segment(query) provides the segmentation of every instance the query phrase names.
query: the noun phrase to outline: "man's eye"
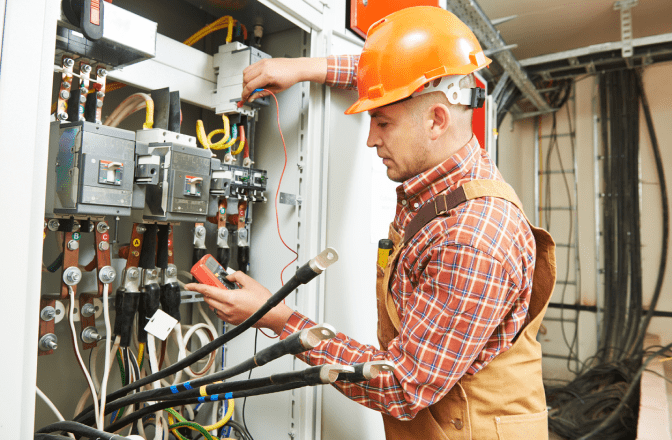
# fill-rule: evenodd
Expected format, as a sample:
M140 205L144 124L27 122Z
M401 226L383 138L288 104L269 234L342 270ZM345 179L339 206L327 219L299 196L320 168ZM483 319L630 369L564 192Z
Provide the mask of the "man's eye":
M384 128L389 124L386 122L381 122L377 124L379 128Z

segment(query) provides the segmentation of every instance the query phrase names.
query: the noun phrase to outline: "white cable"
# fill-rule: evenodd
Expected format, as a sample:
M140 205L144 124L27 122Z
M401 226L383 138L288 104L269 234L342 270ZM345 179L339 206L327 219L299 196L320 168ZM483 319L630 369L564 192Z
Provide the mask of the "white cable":
M158 371L158 362L154 337L150 333L147 336L147 342L150 366L150 370L152 374ZM161 411L157 411L155 414L155 433L154 440L161 440L163 432L163 429L159 429L161 424ZM161 387L161 383L157 380L152 383L154 389L157 389Z
M104 318L106 335L105 340L105 350L104 373L102 381L100 394L101 398L100 409L100 416L98 420L99 424L98 429L102 431L104 428L105 413L106 401L107 385L111 368L111 362L115 359L111 354L112 332L109 313L109 284L105 282L103 289L103 314Z
M59 421L66 421L60 412L51 400L36 386L36 393L47 405L52 411L55 415ZM76 439L76 438L73 433L68 433L71 438Z
M190 340L194 333L202 332L204 328L211 332L212 338L216 337L216 332L213 332L211 328L208 324L204 323L199 323L190 327L186 334L184 336L184 341L185 345ZM208 370L198 373L191 372L190 366L186 366L184 370L191 378L201 377L206 374ZM204 340L210 342L213 340L205 335L205 339L202 338L199 333L199 339L201 339L202 345ZM212 352L209 356L215 356L215 358L212 363L211 370L215 363L216 357L216 352Z
M92 394L94 406L94 412L97 426L101 426L98 402L98 397L95 390L93 382L81 356L78 343L74 322L74 310L75 294L72 286L68 286L70 301L69 323L70 325L72 335L75 354L82 370L85 376Z
M173 333L176 339L178 347L178 355L177 362L178 362L186 357L185 339L183 338L181 325L178 321L173 330ZM176 385L176 384L180 383L182 374L182 369L175 374L174 380L172 385Z

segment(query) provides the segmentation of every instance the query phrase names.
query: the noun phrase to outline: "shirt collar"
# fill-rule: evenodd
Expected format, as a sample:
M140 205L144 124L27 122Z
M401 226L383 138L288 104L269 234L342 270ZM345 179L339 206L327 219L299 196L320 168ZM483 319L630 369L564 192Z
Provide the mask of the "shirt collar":
M414 204L418 203L418 208L428 200L433 199L436 195L453 186L471 171L479 153L480 147L476 137L472 134L472 138L459 150L444 162L403 182L397 189L397 194L399 201L406 200Z

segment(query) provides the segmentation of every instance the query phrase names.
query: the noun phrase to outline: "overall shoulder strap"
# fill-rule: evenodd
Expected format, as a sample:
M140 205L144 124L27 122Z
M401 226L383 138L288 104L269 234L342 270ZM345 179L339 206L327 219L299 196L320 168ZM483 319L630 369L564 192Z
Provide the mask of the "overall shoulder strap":
M469 200L487 196L502 198L512 203L518 207L524 215L521 202L512 187L505 182L492 180L474 180L468 182L449 193L444 193L440 194L432 201L423 206L416 214L405 229L404 234L404 244L406 244L428 223L438 216L444 215L452 209Z

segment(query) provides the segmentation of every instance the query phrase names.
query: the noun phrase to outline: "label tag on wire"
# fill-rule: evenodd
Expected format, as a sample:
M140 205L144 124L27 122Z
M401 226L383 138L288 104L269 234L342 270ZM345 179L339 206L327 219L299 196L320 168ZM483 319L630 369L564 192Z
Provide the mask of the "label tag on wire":
M168 336L178 322L176 319L159 309L156 312L143 329L160 340L165 341Z

